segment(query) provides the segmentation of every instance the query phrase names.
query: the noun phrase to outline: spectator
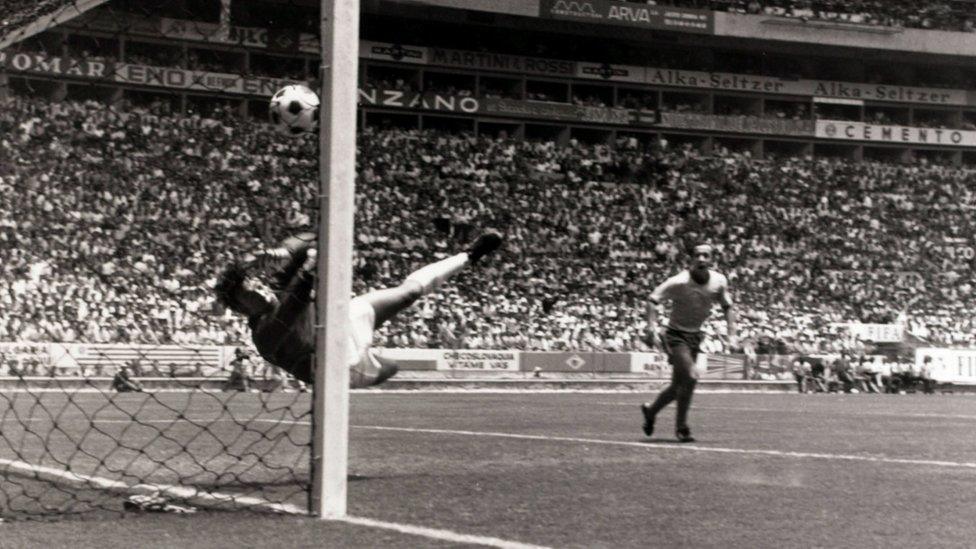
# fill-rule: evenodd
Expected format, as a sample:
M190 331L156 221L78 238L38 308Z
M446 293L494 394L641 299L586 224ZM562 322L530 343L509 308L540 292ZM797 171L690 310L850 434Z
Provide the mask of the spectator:
M253 370L252 362L246 351L242 348L236 348L234 357L230 362L231 372L223 388L224 391L229 391L252 392L252 384L253 380L251 374Z
M792 370L794 377L797 382L799 393L807 393L809 389L809 385L813 383L812 376L812 370L808 362L806 362L797 358L792 362Z
M112 381L112 389L118 392L143 392L144 388L140 382L132 378L128 368L124 365L119 368Z
M835 325L851 322L892 322L901 315L907 332L937 345L976 345L976 323L966 309L976 287L972 264L955 248L976 230L972 170L930 163L910 165L792 157L764 161L724 150L708 156L691 147L664 143L613 148L603 144L502 139L432 131L369 128L360 132L356 207L355 292L390 284L396 272L409 272L424 253L448 248L474 226L505 226L510 242L498 265L469 275L470 282L420 303L421 317L390 322L376 336L388 346L440 345L449 330L466 346L489 348L523 345L530 349L641 350L640 280L654 273L676 272L682 234L694 234L718 244L721 265L736 288L743 336L750 335L757 353L863 353ZM258 248L312 222L316 159L312 141L281 141L267 125L227 116L221 108L209 115L166 114L141 107L110 111L95 102L46 103L15 98L0 105L0 239L5 249L0 268L0 339L11 341L237 345L246 327L213 304L213 265L226 263L232 250ZM712 338L712 351L727 351L721 338ZM945 276L929 277L935 265Z

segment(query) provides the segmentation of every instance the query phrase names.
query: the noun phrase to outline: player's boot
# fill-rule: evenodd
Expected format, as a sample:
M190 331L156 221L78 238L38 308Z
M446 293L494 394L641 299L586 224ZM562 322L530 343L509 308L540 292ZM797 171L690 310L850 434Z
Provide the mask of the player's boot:
M501 246L503 239L499 233L495 232L486 232L480 236L470 247L467 252L471 263L477 263L481 258L497 249Z
M690 434L690 430L687 426L685 427L681 427L676 430L676 437L680 443L688 443L695 442L696 439Z
M397 374L399 369L397 365L392 363L385 363L381 368L376 378L371 385L379 385L383 383L392 377Z
M655 417L651 410L651 406L646 403L642 403L640 407L644 421L642 428L645 435L651 437L653 433Z
M394 361L378 356L373 357L380 366L379 371L375 379L371 384L371 385L375 386L383 383L397 374L399 370L399 366Z

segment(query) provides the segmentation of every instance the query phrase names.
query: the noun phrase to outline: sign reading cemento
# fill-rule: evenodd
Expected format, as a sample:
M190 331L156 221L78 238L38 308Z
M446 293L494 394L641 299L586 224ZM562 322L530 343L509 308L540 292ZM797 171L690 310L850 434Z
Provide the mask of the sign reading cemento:
M824 139L860 141L912 145L935 145L969 147L976 147L976 131L926 128L890 125L879 125L862 122L823 120L817 120L815 136Z

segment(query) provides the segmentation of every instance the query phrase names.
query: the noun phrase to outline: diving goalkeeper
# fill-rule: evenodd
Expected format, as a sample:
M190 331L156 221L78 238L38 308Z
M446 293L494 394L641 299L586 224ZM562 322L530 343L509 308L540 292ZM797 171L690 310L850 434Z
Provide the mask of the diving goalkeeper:
M224 306L247 317L254 344L264 359L307 383L314 382L313 366L315 347L313 290L316 264L315 236L309 232L286 239L281 247L250 256L244 262L232 264L219 277L215 290L218 299ZM466 267L497 249L502 244L502 236L493 232L487 232L478 238L467 251L425 266L412 273L397 287L378 290L353 298L349 303L348 350L347 360L350 368L350 386L354 388L380 384L397 373L397 365L370 352L374 330ZM285 262L274 274L270 289L247 271L257 263L269 259Z

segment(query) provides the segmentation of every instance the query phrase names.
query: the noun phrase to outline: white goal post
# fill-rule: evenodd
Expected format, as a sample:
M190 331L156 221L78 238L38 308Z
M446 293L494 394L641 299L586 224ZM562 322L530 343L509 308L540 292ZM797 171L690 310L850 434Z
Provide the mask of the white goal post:
M349 374L346 356L349 302L352 289L353 212L354 204L359 38L359 0L323 0L321 4L321 35L319 169L319 221L316 299L316 344L313 422L312 477L309 512L318 518L334 519L346 516L348 442Z

